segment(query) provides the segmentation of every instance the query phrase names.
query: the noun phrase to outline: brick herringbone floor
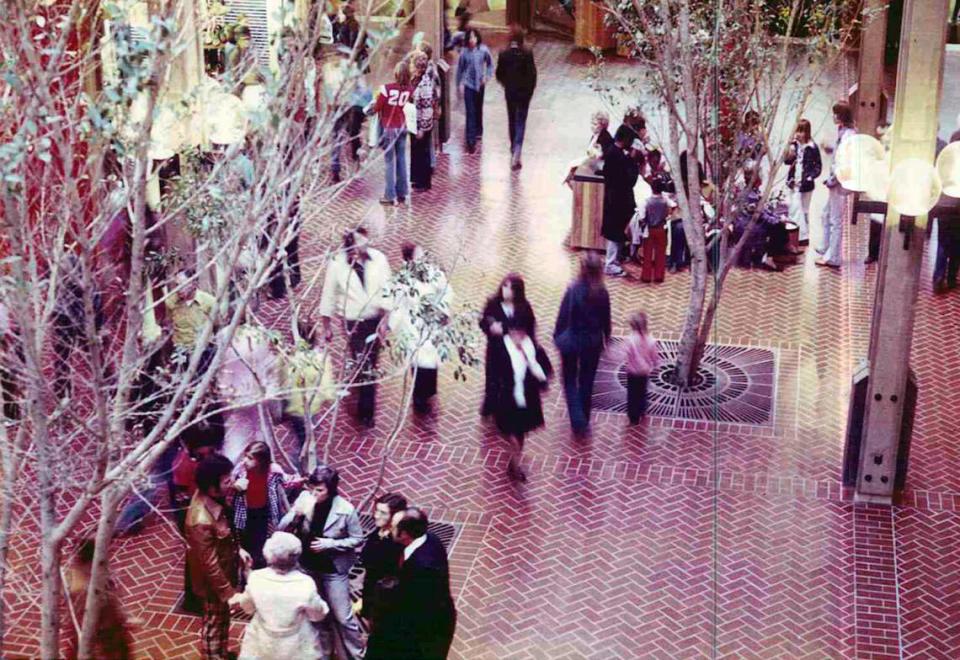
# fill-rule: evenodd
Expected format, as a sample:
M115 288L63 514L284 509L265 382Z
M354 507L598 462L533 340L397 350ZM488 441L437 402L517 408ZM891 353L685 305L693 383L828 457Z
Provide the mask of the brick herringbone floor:
M959 657L960 573L955 555L960 535L960 452L950 398L960 385L960 295L932 296L928 245L912 361L920 387L907 496L894 510L854 506L839 484L850 374L866 353L875 270L864 265L867 225L847 226L843 270L816 269L812 249L801 264L780 273L737 271L731 274L714 331L715 342L765 347L779 356L773 428L655 420L630 429L621 414L596 414L593 439L582 446L569 438L563 401L556 383L544 400L548 426L528 439L529 483L517 487L505 478L506 446L478 415L482 375L473 371L464 385L443 372L436 412L424 419L409 418L386 468L385 486L428 508L435 518L463 524L450 558L460 619L452 655L458 658L747 658ZM508 270L525 274L544 345L577 257L562 244L569 224L571 193L561 185L567 163L583 150L590 113L604 104L587 84L586 56L561 43L540 43L535 48L541 77L530 114L522 172L510 173L502 92L490 85L482 149L474 156L461 149L462 110L455 110L453 137L439 161L433 191L415 195L409 207L385 210L376 203L382 180L378 170L350 186L332 210L309 220L304 232L308 255L349 221L365 218L394 264L400 239L416 238L447 267L460 303L477 309ZM131 613L138 618L138 652L145 657L195 657L197 620L172 613L180 585L180 541L170 528L154 521L143 534L117 542L117 581ZM366 496L376 476L389 420L398 403L397 386L387 384L380 392L380 427L362 434L341 418L331 454L352 500ZM633 310L647 311L654 334L676 339L688 294L689 274L680 272L659 285L644 285L634 278L608 282L618 333ZM11 655L34 653L36 603L5 593L15 619L7 644ZM822 89L809 116L820 126L842 84ZM817 219L826 197L818 190L811 215ZM607 72L622 76L626 65L611 63Z

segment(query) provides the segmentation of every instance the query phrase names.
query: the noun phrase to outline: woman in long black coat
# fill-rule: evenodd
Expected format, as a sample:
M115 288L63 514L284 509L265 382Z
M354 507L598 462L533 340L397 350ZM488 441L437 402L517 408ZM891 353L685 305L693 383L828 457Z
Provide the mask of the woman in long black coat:
M538 347L533 337L527 333L521 319L515 317L507 320L503 336L499 341L503 348L495 352L488 372L492 381L491 403L498 430L510 443L513 451L508 466L508 474L512 480L526 481L526 472L520 465L525 438L528 433L544 425L541 392L546 386L552 371L552 366L542 349Z
M607 241L605 272L610 275L622 275L623 271L617 262L620 245L625 241L627 227L636 209L634 191L639 175L639 168L635 160L624 151L633 145L626 143L630 129L621 126L614 139L614 143L605 149L603 170L604 182L604 201L601 234Z
M505 351L502 339L506 331L507 322L511 319L515 319L530 337L535 337L535 316L532 308L526 298L524 281L521 275L511 272L503 280L496 294L488 299L480 319L480 327L488 338L485 361L485 378L484 399L481 409L481 416L488 416L494 413L492 393L494 386L492 365L497 362L502 363L505 356Z

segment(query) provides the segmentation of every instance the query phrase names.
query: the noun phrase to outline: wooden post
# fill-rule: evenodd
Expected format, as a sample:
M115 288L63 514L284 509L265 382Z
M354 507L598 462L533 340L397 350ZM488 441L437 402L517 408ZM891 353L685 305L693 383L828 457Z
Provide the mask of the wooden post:
M432 46L435 60L443 57L444 49L444 0L418 0L415 6L414 22L416 30L424 33L424 40Z
M886 39L887 13L887 0L865 0L863 9L864 23L861 34L858 71L857 102L854 108L858 132L875 136L877 127L884 109L881 104L886 101L882 98L884 78L884 56Z
M870 354L870 374L856 492L856 500L884 503L892 501L907 385L917 295L927 216L916 217L916 226L901 228L901 216L890 207L886 215L871 329ZM950 0L906 0L900 46L892 146L892 167L909 158L918 158L934 163L939 101L943 77L948 5ZM908 248L901 231L913 232Z

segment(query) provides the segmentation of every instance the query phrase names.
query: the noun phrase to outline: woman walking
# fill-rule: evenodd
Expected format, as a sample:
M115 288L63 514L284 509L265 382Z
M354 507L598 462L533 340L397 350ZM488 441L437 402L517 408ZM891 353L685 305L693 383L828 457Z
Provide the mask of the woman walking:
M534 337L536 321L534 313L525 295L525 285L522 276L516 273L510 273L503 280L496 294L488 299L481 316L480 327L488 339L485 358L485 378L484 399L481 409L481 416L486 417L494 413L494 364L502 361L500 354L504 349L502 340L507 322L515 319L530 337Z
M567 289L558 314L553 336L556 345L561 354L564 389L572 431L577 439L589 438L592 393L600 356L611 334L611 317L609 295L603 283L603 264L600 257L594 253L590 253L583 259L579 276Z
M323 598L329 605L333 616L324 632L327 636L331 627L337 632L348 660L362 658L363 645L361 628L353 612L349 589L349 572L355 562L357 549L363 541L363 532L354 506L338 494L339 474L335 469L323 465L316 468L307 481L306 489L298 498L279 524L279 529L292 531L300 538L302 545L301 568L314 579Z
M498 430L511 444L512 452L508 466L508 476L515 481L526 481L527 475L525 470L520 464L525 438L528 433L544 425L541 397L541 391L545 388L552 369L542 349L538 349L533 338L529 335L520 319L514 317L506 322L504 335L501 340L504 348L494 362L494 414Z
M466 46L460 54L456 76L456 83L458 88L462 85L463 89L466 118L465 135L467 151L474 154L476 142L482 138L483 130L483 105L485 86L494 73L493 59L489 50L483 43L479 31L473 28L468 28L465 35Z
M822 169L822 162L819 148L812 139L810 121L801 118L796 128L794 141L790 145L785 161L789 166L787 177L787 186L792 192L790 197L789 218L799 229L799 245L809 245L809 209L816 178L820 176Z

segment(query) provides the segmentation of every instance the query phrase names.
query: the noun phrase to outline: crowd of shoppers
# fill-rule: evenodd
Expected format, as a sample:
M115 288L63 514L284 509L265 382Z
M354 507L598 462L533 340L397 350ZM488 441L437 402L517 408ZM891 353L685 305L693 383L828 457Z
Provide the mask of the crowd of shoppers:
M428 515L398 494L386 493L375 500L373 515L376 529L364 537L357 509L341 493L338 470L322 464L302 483L284 483L261 446L254 444L246 451L243 464L235 468L229 459L219 454L208 455L196 467L196 487L186 516L187 560L192 583L202 603L201 648L203 658L217 659L235 657L229 650L229 627L232 613L243 612L252 617L242 636L239 658L410 658L437 660L447 657L456 622L456 611L450 591L448 562L443 544L428 529ZM359 559L365 573L359 601L351 601L350 573ZM250 534L256 508L252 503L255 489L261 489L265 522ZM104 644L119 648L126 644L122 624ZM290 505L286 487L303 488ZM362 616L370 635L365 635L358 619ZM119 610L108 622L123 621Z

